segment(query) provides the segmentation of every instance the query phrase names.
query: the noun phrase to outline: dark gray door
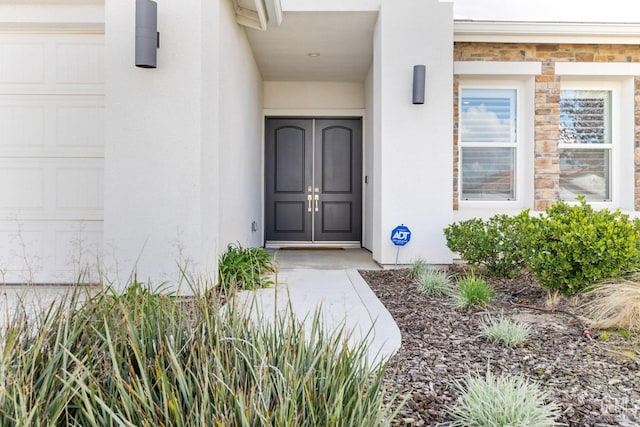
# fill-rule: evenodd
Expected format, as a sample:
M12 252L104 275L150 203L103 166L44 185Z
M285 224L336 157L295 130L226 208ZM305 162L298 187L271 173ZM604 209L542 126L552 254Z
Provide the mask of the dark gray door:
M266 188L265 228L267 242L361 242L362 192L362 135L360 119L295 119L269 118L266 122L265 178Z

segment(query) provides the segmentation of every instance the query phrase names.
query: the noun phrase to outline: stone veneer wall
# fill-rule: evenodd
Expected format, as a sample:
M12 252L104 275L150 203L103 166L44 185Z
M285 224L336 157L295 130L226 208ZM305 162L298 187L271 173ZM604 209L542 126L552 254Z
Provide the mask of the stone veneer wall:
M456 42L454 46L454 61L536 61L542 63L542 74L535 76L535 154L534 173L535 191L534 210L542 210L557 201L559 194L559 154L558 147L559 133L560 79L555 73L555 62L640 62L640 47L636 45L555 44L533 44ZM635 209L640 211L640 76L635 76ZM458 209L459 188L458 183L458 94L459 76L454 76L454 210Z

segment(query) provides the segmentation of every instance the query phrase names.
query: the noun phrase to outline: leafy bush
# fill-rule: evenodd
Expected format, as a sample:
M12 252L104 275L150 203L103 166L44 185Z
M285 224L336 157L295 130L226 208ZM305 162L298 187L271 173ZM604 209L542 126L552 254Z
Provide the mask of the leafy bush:
M516 322L501 316L499 319L489 318L483 320L481 327L481 335L488 339L490 342L498 341L509 347L514 347L519 345L528 339L532 328L529 325L518 322Z
M494 289L486 281L479 277L477 277L473 273L457 280L457 288L452 295L458 308L466 308L474 306L484 306L494 299L496 294Z
M275 271L275 264L273 258L270 253L263 248L256 247L250 248L244 248L239 244L229 244L225 253L220 256L218 267L218 286L225 290L230 289L247 289L251 290L265 287L272 283L266 275Z
M277 315L273 324L250 321L250 314L239 310L230 301L222 312L208 299L198 296L189 301L152 292L137 283L122 296L106 291L83 303L75 296L69 304L53 306L33 319L22 308L3 329L0 338L0 426L194 426L198 425L225 426L282 426L303 425L388 426L397 405L395 397L387 395L383 383L385 366L369 367L366 346L346 347L344 332L325 333L318 315L307 328L288 315Z
M524 260L520 249L519 232L522 223L528 220L529 211L524 211L515 217L502 214L493 216L487 220L475 218L451 224L444 231L449 249L460 254L463 259L473 266L486 265L487 275L513 277L523 268Z
M430 268L427 268L416 278L418 291L424 294L434 296L441 296L449 294L451 291L451 280L449 276L446 272Z
M597 211L587 204L583 198L579 198L579 205L570 205L561 201L548 208L545 215L530 219L522 228L521 242L526 254L526 265L543 287L566 294L570 294L585 290L602 279L619 277L630 271L637 269L640 264L640 222L633 220L619 211L611 212L605 209Z
M453 417L454 421L451 425L455 427L484 426L507 427L543 427L560 425L554 421L559 417L559 405L554 403L545 403L547 396L536 383L530 382L522 376L504 376L494 377L488 369L485 377L471 376L455 383L460 395L455 406L448 408L448 413Z

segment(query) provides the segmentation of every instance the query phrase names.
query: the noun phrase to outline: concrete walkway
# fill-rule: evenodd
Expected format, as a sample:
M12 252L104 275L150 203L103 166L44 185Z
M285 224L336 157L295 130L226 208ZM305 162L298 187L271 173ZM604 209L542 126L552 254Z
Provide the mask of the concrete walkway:
M326 327L332 330L343 327L350 333L349 341L350 345L357 345L366 338L370 363L377 363L393 355L401 346L401 336L398 327L390 314L358 273L356 269L379 269L367 251L358 249L318 251L280 250L275 254L278 264L277 285L271 288L248 292L241 292L238 296L239 305L251 305L254 310L256 318L272 320L276 309L281 313L291 308L295 317L301 321L311 319L318 310L322 321Z

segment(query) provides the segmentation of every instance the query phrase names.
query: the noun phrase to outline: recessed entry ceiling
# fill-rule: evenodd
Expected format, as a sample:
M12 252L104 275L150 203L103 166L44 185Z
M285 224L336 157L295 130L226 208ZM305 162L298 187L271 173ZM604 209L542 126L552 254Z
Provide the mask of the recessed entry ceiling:
M265 81L361 81L365 79L372 61L373 47L373 32L377 17L377 12L284 12L282 25L275 27L270 27L265 31L245 29L258 66Z

